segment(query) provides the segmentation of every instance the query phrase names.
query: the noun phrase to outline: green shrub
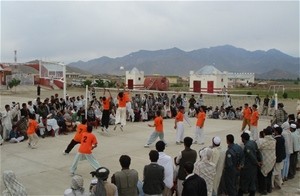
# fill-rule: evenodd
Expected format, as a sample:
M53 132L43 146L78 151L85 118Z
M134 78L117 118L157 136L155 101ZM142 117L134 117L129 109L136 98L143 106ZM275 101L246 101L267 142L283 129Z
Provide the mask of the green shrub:
M252 92L249 91L245 94L249 95L252 95Z
M282 97L285 99L289 98L288 97L288 95L285 91L285 93L283 93Z

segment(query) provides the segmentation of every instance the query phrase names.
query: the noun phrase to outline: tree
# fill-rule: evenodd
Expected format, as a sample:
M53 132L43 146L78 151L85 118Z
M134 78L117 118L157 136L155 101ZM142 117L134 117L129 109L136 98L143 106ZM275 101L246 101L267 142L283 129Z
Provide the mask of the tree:
M114 81L106 81L106 85L108 88L112 88L116 87L116 82Z
M12 88L17 86L20 85L21 81L21 80L14 78L8 83L9 88L12 89ZM16 92L16 87L15 90Z
M96 82L95 86L98 87L105 87L105 84L103 80L99 79L94 82Z
M85 87L86 86L90 87L92 83L92 81L87 79L88 80L83 81L83 86Z

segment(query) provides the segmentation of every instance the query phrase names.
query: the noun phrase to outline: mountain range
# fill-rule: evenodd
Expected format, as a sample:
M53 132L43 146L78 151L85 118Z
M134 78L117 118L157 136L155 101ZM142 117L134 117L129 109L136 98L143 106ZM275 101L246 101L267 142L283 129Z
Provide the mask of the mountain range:
M253 51L249 51L242 48L238 48L230 45L225 45L223 46L219 46L195 50L187 52L177 48L164 49L154 51L142 50L134 52L122 57L112 58L105 56L87 61L88 62L80 61L71 63L67 66L79 68L94 74L124 74L124 70L130 71L134 67L141 71L144 71L145 75L155 74L166 75L188 76L190 70L197 71L205 65L212 65L221 71L234 72L249 72L256 73L260 79L296 79L299 75L300 68L299 57L292 57L276 49L271 49L267 51L259 50ZM123 71L120 67L124 67Z

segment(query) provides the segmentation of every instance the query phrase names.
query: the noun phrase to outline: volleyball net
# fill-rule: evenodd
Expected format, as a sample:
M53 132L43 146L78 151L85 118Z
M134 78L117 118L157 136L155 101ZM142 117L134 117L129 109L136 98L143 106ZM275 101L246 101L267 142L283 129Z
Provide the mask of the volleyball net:
M153 94L154 97L157 97L158 94L167 94L169 99L174 95L176 96L181 95L182 98L185 93L187 100L189 100L194 94L194 98L197 102L201 93L204 101L204 105L215 108L216 106L220 107L220 106L224 105L224 102L228 101L228 95L230 100L231 106L235 107L234 108L242 106L247 102L250 106L255 103L255 98L257 95L232 94L208 93L204 93L185 91L160 91L156 90L138 89L129 89L130 95L131 98L139 95L140 97L145 95L144 94L150 95L148 94ZM118 92L123 91L124 91L124 89L112 88L106 88L105 89L110 91L113 97L116 97ZM103 95L104 89L105 88L94 87L92 88L94 88L97 95L99 97L98 95ZM90 97L90 93L87 87L86 89L86 93L87 97ZM106 92L106 96L108 95Z

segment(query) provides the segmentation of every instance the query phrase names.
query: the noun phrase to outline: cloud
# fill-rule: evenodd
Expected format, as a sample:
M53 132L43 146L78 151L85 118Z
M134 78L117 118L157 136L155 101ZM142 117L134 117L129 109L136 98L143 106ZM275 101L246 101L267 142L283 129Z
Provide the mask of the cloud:
M299 2L282 2L268 1L264 2L256 1L235 2L219 1L207 2L201 1L183 2L143 2L137 1L133 2L79 1L49 1L41 2L31 1L27 2L17 1L13 2L5 1L1 3L1 61L13 61L13 50L18 50L18 59L23 62L28 60L39 59L62 61L67 63L80 60L87 60L104 56L116 57L125 55L141 49L154 50L176 47L187 51L207 47L228 44L251 50L276 48L292 56L299 56Z

